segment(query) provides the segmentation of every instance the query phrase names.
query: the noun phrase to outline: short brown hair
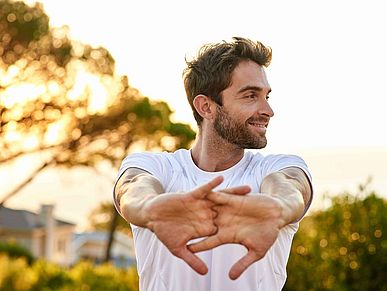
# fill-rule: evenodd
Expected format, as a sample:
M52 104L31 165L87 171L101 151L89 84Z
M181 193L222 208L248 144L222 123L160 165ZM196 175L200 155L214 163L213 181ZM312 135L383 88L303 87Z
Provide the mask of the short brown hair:
M203 119L196 111L193 105L193 101L196 96L200 94L206 95L218 104L222 106L222 99L221 92L227 88L231 82L231 75L236 66L242 61L247 60L251 60L259 65L267 67L270 63L272 55L271 49L265 46L260 42L240 37L233 37L231 42L224 41L219 43L204 45L199 51L197 57L190 61L186 61L187 66L183 73L185 89L189 103L193 111L194 117L199 126Z

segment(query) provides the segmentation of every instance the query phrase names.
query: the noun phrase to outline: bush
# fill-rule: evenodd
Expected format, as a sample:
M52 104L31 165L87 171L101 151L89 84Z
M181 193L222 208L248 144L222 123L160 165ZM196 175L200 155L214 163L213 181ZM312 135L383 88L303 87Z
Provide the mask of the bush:
M387 291L387 282L385 278L387 271L387 240L386 236L387 226L387 202L372 193L362 199L347 193L333 198L331 207L307 217L301 222L299 231L296 235L293 243L292 250L288 265L289 276L284 290L332 290L343 291L380 290Z
M27 263L25 258L11 258L4 254L0 254L0 290L9 291L19 291L30 290L31 286L35 283L36 277L34 273L30 267Z
M67 270L64 268L52 263L50 263L44 260L38 260L31 268L37 279L31 287L30 291L61 290L61 288L65 288L74 287L75 283L70 276Z
M81 262L74 267L70 271L70 275L75 282L77 282L77 286L84 290L97 290L137 291L138 289L138 280L137 273L134 267L127 269L119 269L114 267L110 264L104 264L96 266L93 266L91 262Z
M3 253L7 254L9 257L16 258L25 258L28 264L30 265L34 262L34 258L31 252L27 249L22 246L19 245L14 243L10 243L0 242L0 254Z
M88 291L108 290L127 291L138 291L138 278L136 270L134 267L127 269L119 269L109 264L95 266L88 262L81 262L73 267L68 269L42 260L37 260L30 267L24 258L11 258L5 255L0 255L0 290L5 291L23 291L27 290L32 291L47 291L51 290L60 291Z

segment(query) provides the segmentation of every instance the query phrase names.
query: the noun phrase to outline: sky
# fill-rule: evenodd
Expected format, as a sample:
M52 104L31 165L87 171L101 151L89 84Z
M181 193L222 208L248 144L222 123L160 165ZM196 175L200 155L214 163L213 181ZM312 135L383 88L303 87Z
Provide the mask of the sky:
M263 152L301 153L309 165L315 180L317 192L353 189L369 176L373 176L373 188L387 194L387 136L384 129L387 123L384 104L387 96L386 76L387 60L387 40L384 33L387 23L384 1L356 1L338 0L315 1L305 0L283 1L208 1L150 1L42 0L46 12L49 16L52 26L68 25L71 38L95 46L102 46L109 50L116 62L117 74L128 76L130 84L152 99L166 101L174 111L174 120L195 125L184 91L182 77L186 57L191 59L203 44L229 39L233 36L241 36L260 41L273 49L273 61L266 71L271 86L270 103L275 112L268 129L268 147ZM111 181L100 179L91 185L85 182L95 178L95 172L91 171L49 172L43 174L10 202L16 207L25 206L27 200L36 208L38 202L52 200L57 203L59 216L80 221L85 213L102 201L111 198ZM0 178L11 179L15 176L12 172L0 174Z
M127 75L131 85L137 88L145 95L157 100L166 100L175 112L174 120L195 124L186 99L182 79L185 57L193 57L202 44L229 39L233 36L242 36L261 41L273 49L273 60L267 71L272 90L270 102L275 112L268 131L269 145L274 149L303 149L318 148L387 146L387 135L380 132L387 123L387 115L383 106L387 93L385 82L387 63L387 40L384 33L387 22L383 1L310 1L306 0L284 1L164 1L135 1L113 0L109 1L43 0L43 4L53 26L69 25L71 37L96 46L101 45L108 49L116 60L117 73Z

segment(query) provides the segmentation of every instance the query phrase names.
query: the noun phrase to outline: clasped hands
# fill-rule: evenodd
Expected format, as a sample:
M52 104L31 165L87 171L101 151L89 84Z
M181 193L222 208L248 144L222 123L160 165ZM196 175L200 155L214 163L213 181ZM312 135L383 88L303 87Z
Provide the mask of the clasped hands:
M208 269L205 264L195 253L211 249L223 244L233 243L240 244L246 247L247 253L233 265L229 272L229 277L236 280L249 266L263 257L275 241L283 224L281 217L281 207L277 200L267 195L245 195L251 192L250 186L241 186L215 191L213 190L222 183L223 177L219 176L207 183L191 191L183 193L170 193L159 195L150 200L146 207L149 214L147 228L154 232L160 241L170 250L172 254L182 259L193 269L200 274L206 274ZM189 241L198 238L204 239L189 246Z

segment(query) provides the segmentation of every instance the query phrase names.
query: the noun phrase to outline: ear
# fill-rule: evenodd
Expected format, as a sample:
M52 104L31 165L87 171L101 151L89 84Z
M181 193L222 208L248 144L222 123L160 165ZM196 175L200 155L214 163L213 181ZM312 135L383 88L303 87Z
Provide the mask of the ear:
M193 101L193 104L198 114L204 119L214 119L216 110L214 102L208 97L208 96L200 94L195 97Z

